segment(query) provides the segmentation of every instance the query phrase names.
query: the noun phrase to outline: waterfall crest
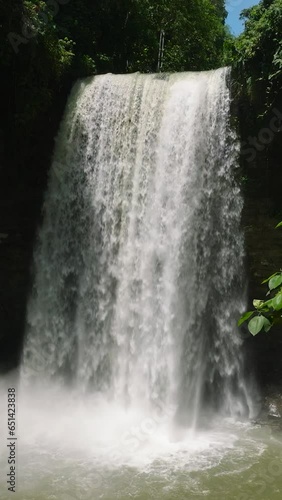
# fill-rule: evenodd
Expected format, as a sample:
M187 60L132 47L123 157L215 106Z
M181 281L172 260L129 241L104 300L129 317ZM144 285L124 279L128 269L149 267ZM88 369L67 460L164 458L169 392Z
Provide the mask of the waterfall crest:
M236 320L245 305L243 260L244 244L240 224L242 199L236 179L238 144L230 123L229 70L225 68L210 72L163 75L103 75L78 82L72 91L56 142L56 148L44 205L44 217L35 252L34 283L28 307L26 337L23 355L23 369L25 377L49 377L99 394L122 405L165 408L173 407L178 421L195 425L203 408L215 409L229 415L246 414L252 405L245 377L244 357L240 338L236 330Z

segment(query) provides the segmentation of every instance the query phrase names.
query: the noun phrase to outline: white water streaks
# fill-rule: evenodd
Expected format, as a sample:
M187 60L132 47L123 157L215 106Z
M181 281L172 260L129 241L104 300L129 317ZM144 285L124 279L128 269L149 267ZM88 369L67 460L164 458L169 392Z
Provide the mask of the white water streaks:
M210 411L230 416L245 416L251 413L252 405L241 340L236 330L236 321L245 307L243 260L243 238L240 228L242 199L236 180L238 145L230 124L230 94L228 86L229 69L220 69L212 72L165 75L103 75L78 82L72 91L58 137L44 208L44 218L35 251L34 284L28 308L26 335L22 366L23 380L51 385L51 380L95 395L106 404L146 415L169 414L172 422L191 428L201 425L201 416Z

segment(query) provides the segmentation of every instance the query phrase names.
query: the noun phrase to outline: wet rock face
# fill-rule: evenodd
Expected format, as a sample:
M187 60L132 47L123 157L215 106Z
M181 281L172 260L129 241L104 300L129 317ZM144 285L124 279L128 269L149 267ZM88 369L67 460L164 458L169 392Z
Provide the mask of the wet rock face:
M245 234L246 250L246 267L249 284L249 309L253 309L252 303L253 299L265 299L268 288L266 284L262 284L262 281L282 267L282 231L274 228L279 220L278 215L273 215L273 206L270 199L257 199L245 197L245 206L243 218L243 225ZM275 327L267 333L263 332L255 337L250 336L247 342L253 352L254 361L256 366L257 377L260 384L263 388L270 384L276 384L282 388L282 331L281 327Z
M40 209L35 193L20 193L16 189L12 190L7 189L1 192L0 201L0 320L0 372L4 372L17 366L19 359L23 335L25 314L26 299L28 295L31 256L36 224L36 215Z
M259 425L263 425L270 426L274 430L278 431L282 431L282 395L280 386L269 386L265 388L266 394L264 397L262 403L262 407L260 413L256 419L254 423Z
M46 186L47 177L54 146L54 141L64 109L71 82L56 99L47 114L40 116L39 123L35 124L33 133L28 142L21 143L13 130L12 125L8 125L6 131L4 149L0 134L0 373L6 372L18 365L20 356L25 324L25 314L31 279L31 271L34 243L41 216L42 201ZM9 115L13 116L9 108Z
M280 420L281 416L281 415L278 409L278 404L277 406L276 402L270 402L268 405L268 417L271 418L277 419L278 417ZM280 404L280 401L279 402Z
M277 115L282 116L282 94L267 115L260 119L260 114L255 102L252 101L252 97L243 91L241 95L234 96L234 115L238 117L239 131L241 138L241 156L240 156L242 183L245 205L243 215L242 224L245 235L246 255L246 268L248 281L249 309L253 309L252 299L265 299L268 288L262 281L282 268L282 230L274 228L282 219L282 170L281 166L282 148L282 131L276 127L276 132L271 131L270 141L266 144L258 143L264 134L270 130L274 118L277 125ZM255 337L249 336L246 343L252 354L256 366L257 378L263 391L271 385L282 387L282 327L277 327L266 333L261 333ZM257 145L250 148L250 142ZM252 155L249 150L253 149Z
M282 267L282 230L274 229L279 219L279 215L273 215L271 200L266 198L257 200L248 198L246 195L243 222L247 254L247 269L249 281L249 289L251 298L264 298L268 290L267 285L261 282Z

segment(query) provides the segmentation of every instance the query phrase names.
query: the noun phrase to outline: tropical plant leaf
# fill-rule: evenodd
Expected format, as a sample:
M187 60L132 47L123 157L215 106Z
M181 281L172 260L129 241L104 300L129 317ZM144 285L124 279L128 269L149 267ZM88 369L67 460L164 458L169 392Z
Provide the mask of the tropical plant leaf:
M261 284L265 284L266 283L272 278L278 274L278 272L277 272L273 274L269 277L261 282Z
M274 308L277 312L278 311L282 309L282 294L280 291L272 300L273 306L273 310Z
M255 312L256 311L249 311L245 313L244 313L238 321L238 326L240 326L252 316Z
M264 326L264 322L266 318L264 316L260 315L261 316L256 316L250 320L249 325L248 323L248 328L250 332L253 336L257 335L263 328Z
M282 284L282 274L280 273L278 273L278 274L270 279L269 284L269 289L272 290L276 289L276 288Z
M264 317L263 316L264 320L264 324L263 327L265 332L267 332L271 329L272 325L271 321L268 318Z
M264 306L265 302L263 300L255 299L253 300L253 304L256 309L260 309Z
M273 299L270 299L264 302L264 308L267 308L267 310L270 310L270 308L273 308Z

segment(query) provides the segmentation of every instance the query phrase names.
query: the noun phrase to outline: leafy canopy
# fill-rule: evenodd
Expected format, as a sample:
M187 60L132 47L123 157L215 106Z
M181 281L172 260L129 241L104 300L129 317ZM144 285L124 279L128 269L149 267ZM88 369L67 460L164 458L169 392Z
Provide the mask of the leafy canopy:
M262 0L259 4L242 11L241 17L245 22L245 30L235 41L235 61L243 64L245 76L250 77L253 89L257 87L263 99L263 103L265 107L265 113L271 107L281 89L282 81L282 0Z

